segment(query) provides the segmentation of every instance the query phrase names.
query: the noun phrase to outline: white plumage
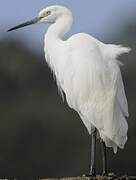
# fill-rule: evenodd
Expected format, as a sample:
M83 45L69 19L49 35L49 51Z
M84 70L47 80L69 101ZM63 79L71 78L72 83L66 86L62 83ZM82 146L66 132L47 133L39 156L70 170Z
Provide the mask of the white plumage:
M64 35L70 28L73 22L73 17L71 12L67 9L63 7L59 6L52 6L45 10L47 11L56 12L57 17L55 23L50 26L45 36L45 54L46 60L56 77L56 79L59 90L65 94L68 105L76 111L77 111L90 134L95 126L99 130L100 136L104 141L107 147L113 147L115 154L117 151L117 147L123 148L127 140L127 134L128 126L126 121L126 117L128 117L128 107L123 84L119 65L121 63L117 60L118 56L124 53L128 53L131 49L122 46L109 44L105 44L97 40L91 36L87 34L83 33L79 33L73 36L66 40L63 39Z
M76 111L77 111L87 129L90 134L96 128L98 129L100 136L103 140L107 147L113 147L115 154L117 151L117 147L123 148L127 140L127 133L128 127L126 119L128 116L128 106L121 74L120 69L120 62L116 59L124 53L128 53L131 49L123 46L110 44L105 44L101 42L89 35L85 33L79 33L74 35L68 39L64 40L65 33L69 31L73 23L73 16L70 10L62 6L50 6L40 12L38 17L32 20L22 24L10 29L10 31L32 24L37 23L51 23L45 36L45 48L44 46L46 60L55 75L58 87L62 95L65 94L68 105Z

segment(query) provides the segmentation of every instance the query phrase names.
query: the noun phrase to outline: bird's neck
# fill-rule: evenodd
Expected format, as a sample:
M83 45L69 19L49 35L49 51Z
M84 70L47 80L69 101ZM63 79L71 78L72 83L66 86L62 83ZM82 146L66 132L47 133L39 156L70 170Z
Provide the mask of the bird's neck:
M49 37L50 35L50 38L55 38L63 40L64 35L69 31L73 23L73 16L71 15L64 15L60 18L53 24L49 27L47 33Z

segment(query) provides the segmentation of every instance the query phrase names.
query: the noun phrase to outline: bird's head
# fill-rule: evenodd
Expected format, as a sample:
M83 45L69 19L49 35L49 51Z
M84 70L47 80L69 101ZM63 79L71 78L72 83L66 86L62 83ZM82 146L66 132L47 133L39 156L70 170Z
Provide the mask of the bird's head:
M69 15L71 16L72 14L70 10L65 7L56 5L57 6L50 6L40 11L37 17L31 20L21 24L10 29L7 31L12 31L26 26L38 23L54 23L62 17L65 16Z

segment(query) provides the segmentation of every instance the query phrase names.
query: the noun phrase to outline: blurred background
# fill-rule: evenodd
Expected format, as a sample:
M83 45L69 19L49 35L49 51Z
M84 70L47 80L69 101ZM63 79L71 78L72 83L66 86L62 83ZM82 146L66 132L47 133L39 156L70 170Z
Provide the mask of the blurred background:
M56 84L50 71L44 59L43 42L44 34L47 29L47 25L38 25L25 28L14 32L8 33L6 31L13 26L35 17L39 11L49 5L58 4L65 5L71 9L75 16L75 22L70 33L66 34L69 36L74 33L83 31L89 33L100 40L106 43L112 43L121 44L131 47L133 51L128 55L125 55L119 59L124 63L122 71L127 96L129 105L130 118L128 119L129 127L128 136L129 140L126 145L124 150L118 150L117 156L113 154L112 149L108 149L108 160L109 172L120 174L136 175L136 114L135 110L136 106L136 50L136 0L105 0L101 1L97 0L88 0L84 1L72 0L40 0L36 1L30 0L25 0L21 1L15 0L1 0L0 3L0 90L0 177L22 177L26 178L47 177L75 176L89 173L90 159L90 148L91 144L89 134L77 114L67 106L66 102L63 103L61 98L58 94ZM99 143L98 142L97 155L98 174L101 172L101 156Z

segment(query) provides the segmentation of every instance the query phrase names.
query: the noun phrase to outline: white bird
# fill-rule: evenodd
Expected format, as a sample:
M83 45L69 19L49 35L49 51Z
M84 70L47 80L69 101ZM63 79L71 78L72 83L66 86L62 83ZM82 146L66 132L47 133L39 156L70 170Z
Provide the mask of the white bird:
M124 148L127 138L128 125L126 119L128 116L128 106L121 74L120 69L120 63L117 58L124 53L128 53L131 49L120 45L106 44L85 33L80 33L73 35L69 38L65 40L64 36L71 28L74 19L71 11L65 7L57 5L48 7L40 12L37 18L10 29L10 31L32 24L39 23L49 23L50 25L45 35L45 44L44 48L46 61L55 75L58 87L62 95L65 95L68 105L78 113L92 138L91 155L91 164L90 175L95 175L95 162L96 130L97 130L101 139L102 149L103 175L107 174L106 151L106 147L112 147L115 153L117 152L117 147Z

